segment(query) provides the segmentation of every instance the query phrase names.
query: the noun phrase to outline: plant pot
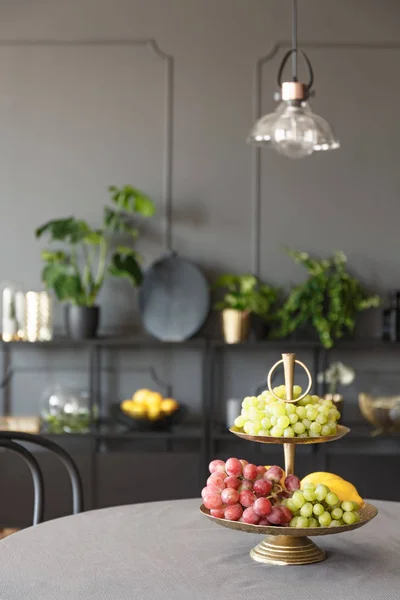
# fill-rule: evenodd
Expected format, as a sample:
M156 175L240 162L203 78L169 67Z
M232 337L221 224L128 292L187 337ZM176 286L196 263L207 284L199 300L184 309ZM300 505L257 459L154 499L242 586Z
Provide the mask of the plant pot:
M92 338L96 336L99 323L100 310L98 306L89 307L85 306L79 306L69 304L65 306L65 314L64 312L66 330L67 336L76 340Z
M238 343L247 339L248 337L250 325L250 317L248 312L231 309L226 309L222 311L222 327L224 340L230 344Z

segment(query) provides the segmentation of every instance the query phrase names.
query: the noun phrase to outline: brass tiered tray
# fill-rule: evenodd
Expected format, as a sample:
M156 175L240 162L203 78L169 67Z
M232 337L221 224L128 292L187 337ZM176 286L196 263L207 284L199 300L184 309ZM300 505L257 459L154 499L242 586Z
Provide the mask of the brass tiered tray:
M351 525L346 525L334 527L300 528L274 526L252 525L237 521L232 521L211 516L209 510L202 505L200 510L203 514L216 523L227 528L252 533L263 534L268 536L250 551L250 555L253 560L263 563L279 565L302 565L320 562L326 558L326 552L309 539L309 537L337 534L353 530L363 526L373 519L378 513L377 507L365 502L359 511L360 521ZM283 354L281 359L271 369L268 376L268 389L275 396L271 386L272 375L279 364L283 363L284 369L287 402L297 402L309 393L312 386L312 377L307 367L295 358L295 354ZM294 464L296 444L306 444L323 443L337 440L349 433L350 429L342 425L338 425L336 434L331 436L323 436L303 438L268 437L246 434L234 427L230 429L232 433L246 440L266 444L283 444L284 450L285 471L287 475L294 473ZM309 381L306 392L297 399L293 399L294 370L295 363L300 364L306 371Z

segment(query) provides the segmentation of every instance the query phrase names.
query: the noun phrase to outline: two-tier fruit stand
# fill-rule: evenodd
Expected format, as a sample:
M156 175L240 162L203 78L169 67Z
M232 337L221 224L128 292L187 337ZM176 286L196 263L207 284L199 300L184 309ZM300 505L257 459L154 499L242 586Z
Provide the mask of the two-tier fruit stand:
M336 534L356 529L366 524L376 516L378 511L373 505L365 502L359 511L360 520L354 524L330 527L301 528L282 526L269 526L248 524L240 521L232 521L211 516L209 511L203 505L200 510L205 515L220 525L227 528L252 533L263 534L268 536L250 551L251 558L258 562L279 565L302 565L320 562L326 558L326 552L310 540L308 536L318 536ZM279 365L283 364L284 370L286 393L286 402L297 402L308 394L312 386L312 378L309 370L302 362L297 360L294 354L283 354L282 359L271 368L267 379L269 391L277 398L271 386L272 374ZM323 443L337 440L349 433L350 429L338 424L336 434L328 436L308 437L266 437L255 435L249 435L234 427L230 429L232 433L246 440L266 444L283 444L286 476L294 473L294 464L296 444L308 444ZM295 362L303 367L308 375L308 388L299 398L293 399L293 390Z

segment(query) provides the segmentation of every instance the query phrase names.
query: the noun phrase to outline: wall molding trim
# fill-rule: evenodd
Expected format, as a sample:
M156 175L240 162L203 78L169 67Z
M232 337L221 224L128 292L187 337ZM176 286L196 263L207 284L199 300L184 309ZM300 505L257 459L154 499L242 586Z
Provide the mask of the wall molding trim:
M254 275L260 277L261 265L261 157L262 148L253 146L252 151L251 189L252 208L251 245L251 269ZM287 40L282 40L273 43L268 52L264 55L257 59L254 70L253 89L253 123L262 116L262 74L264 65L276 57L280 50L291 48L291 42ZM306 49L335 49L358 50L400 50L400 42L339 42L299 41L299 47ZM272 86L275 82L271 83L271 94L273 91Z
M36 39L0 39L0 48L5 47L120 47L145 47L157 58L164 62L164 84L165 88L164 97L164 133L162 201L164 217L164 244L167 251L172 245L172 201L173 179L173 144L174 122L174 57L162 50L156 40L152 38L126 39L89 39L54 40Z

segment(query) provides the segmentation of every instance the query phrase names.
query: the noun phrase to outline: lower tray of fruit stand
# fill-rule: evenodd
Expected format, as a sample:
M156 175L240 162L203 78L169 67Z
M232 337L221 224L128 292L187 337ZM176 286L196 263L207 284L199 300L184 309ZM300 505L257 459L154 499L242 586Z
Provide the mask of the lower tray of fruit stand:
M215 523L227 528L249 533L262 534L268 536L250 551L251 558L258 562L279 565L304 565L319 562L325 559L326 553L306 536L319 536L335 534L351 531L361 527L369 522L377 515L378 509L371 504L366 503L359 509L360 521L351 525L335 527L300 528L274 526L252 525L237 521L232 521L211 516L209 510L202 505L200 511Z
M231 529L252 533L263 534L267 536L264 540L250 551L250 555L253 560L263 563L279 565L302 565L320 562L326 558L326 553L307 537L337 534L354 530L366 524L376 516L378 511L374 506L365 502L359 511L360 521L351 525L346 525L334 527L299 528L276 526L253 525L242 522L213 517L203 504L200 509L203 514L221 526ZM289 438L283 437L266 437L246 434L240 430L234 427L230 429L232 433L246 440L266 444L280 444L284 446L285 470L287 475L294 473L294 464L296 445L303 444L323 443L339 439L348 433L351 429L338 424L336 434L329 436L307 437L302 438L298 437Z

